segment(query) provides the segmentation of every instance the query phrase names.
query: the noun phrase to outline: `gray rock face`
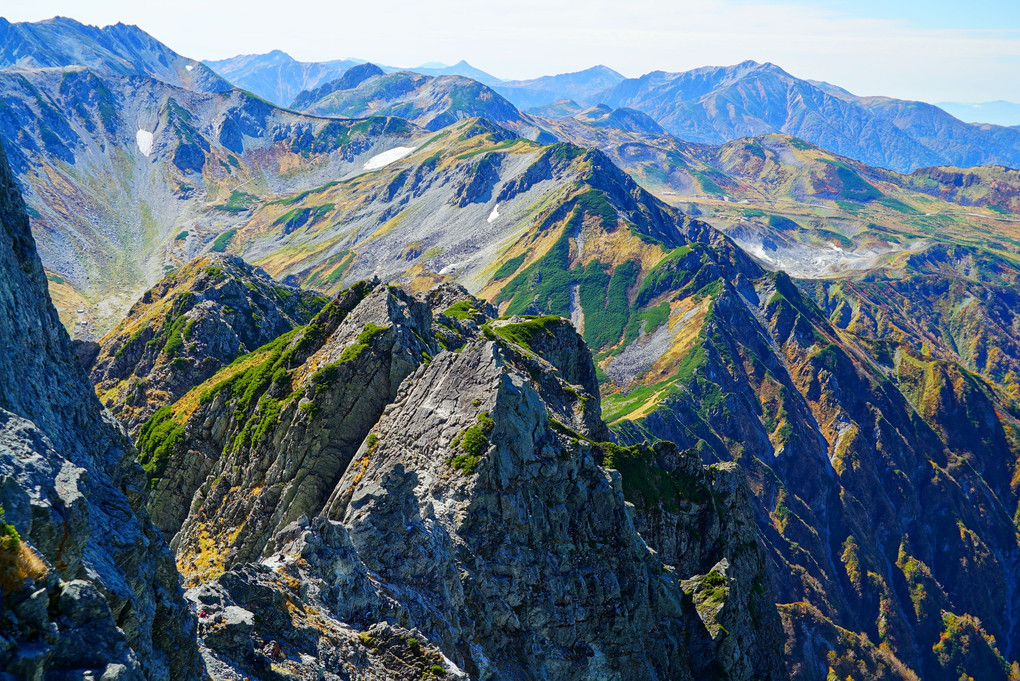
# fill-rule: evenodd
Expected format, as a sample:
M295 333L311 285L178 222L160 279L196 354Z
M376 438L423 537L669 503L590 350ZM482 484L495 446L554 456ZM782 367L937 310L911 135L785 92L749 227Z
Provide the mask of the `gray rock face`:
M190 578L209 573L213 565L227 567L273 552L276 545L273 535L301 516L317 514L365 436L396 391L402 379L439 346L426 338L431 320L427 306L395 288L364 286L341 297L318 317L247 372L213 386L200 401L205 401L183 426L185 434L166 468L167 476L153 482L156 491L151 504L157 525L172 538L180 569ZM163 444L143 430L143 461ZM209 471L196 490L193 475L195 458L202 462L198 470ZM210 538L215 538L217 549L207 549Z
M142 428L142 461L166 460L149 505L154 518L172 542L199 618L206 668L224 678L262 677L267 666L296 678L337 678L616 679L784 678L781 635L743 481L735 468L706 469L692 452L613 445L600 415L594 365L584 343L566 320L551 318L492 320L492 308L449 284L414 298L399 289L367 283L343 293L308 324L261 350L220 373Z
M47 567L33 573L44 583L29 578L22 589L4 595L7 604L28 594L31 602L11 611L18 621L3 633L13 632L12 646L0 646L0 665L32 677L54 670L105 669L114 664L122 678L191 678L197 674L197 656L171 556L141 509L144 479L134 460L135 451L123 431L99 403L50 302L23 203L4 156L0 150L0 384L0 504L30 550L37 552ZM40 588L46 589L46 618L42 619Z
M637 509L635 523L639 533L667 565L675 566L677 574L695 576L682 580L682 589L693 601L705 629L697 628L700 645L692 648L692 655L702 658L707 666L714 657L730 678L780 678L783 667L781 642L784 636L779 618L771 602L761 597L772 590L766 561L758 547L752 496L745 477L736 464L728 463L703 467L695 457L682 455L670 442L659 442L654 449L654 466L669 472L673 479L698 491L687 495L681 500L663 499L651 504L647 498L636 498ZM710 642L703 640L707 630Z
M680 590L635 531L620 489L614 489L614 478L595 464L595 448L554 431L540 393L526 375L513 369L493 342L475 342L459 354L445 354L415 375L377 430L377 449L350 468L326 514L348 526L353 543L370 568L380 573L408 608L416 625L455 654L453 660L477 678L689 678L692 674L681 654L683 611ZM495 423L472 474L467 466L456 467L456 436L472 428L485 411ZM667 635L649 646L656 626Z

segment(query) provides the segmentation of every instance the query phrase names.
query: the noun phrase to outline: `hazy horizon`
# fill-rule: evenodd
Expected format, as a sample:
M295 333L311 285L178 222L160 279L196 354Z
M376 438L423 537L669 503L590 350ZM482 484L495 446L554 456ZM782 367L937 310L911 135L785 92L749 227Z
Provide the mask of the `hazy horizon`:
M878 95L932 102L1020 102L1020 5L1004 0L989 0L964 7L946 2L852 0L684 0L664 8L652 0L637 0L625 11L607 1L553 3L524 0L503 7L473 6L464 11L462 4L444 0L427 5L400 3L384 14L363 5L343 6L316 0L302 0L285 4L261 0L249 3L184 1L159 7L125 0L100 0L85 7L70 0L11 0L1 14L10 21L39 21L58 15L99 26L120 22L136 25L184 56L202 60L218 60L242 54L262 54L278 49L303 62L355 58L405 68L433 62L452 64L462 60L501 79L521 79L578 71L601 63L631 78L654 70L683 71L704 66L731 65L747 60L772 62L799 78L827 81L862 96Z

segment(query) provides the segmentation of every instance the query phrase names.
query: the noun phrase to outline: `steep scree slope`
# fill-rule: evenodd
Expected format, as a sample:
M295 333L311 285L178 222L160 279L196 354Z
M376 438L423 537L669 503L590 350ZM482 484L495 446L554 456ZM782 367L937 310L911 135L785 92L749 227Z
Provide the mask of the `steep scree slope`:
M57 285L69 288L79 298L67 297L72 319L77 308L87 309L78 333L96 339L109 329L137 299L167 271L209 250L223 252L260 197L309 190L362 171L366 161L379 153L413 142L422 132L405 121L383 118L354 121L307 117L280 109L239 90L209 95L176 88L149 78L107 75L75 67L26 71L0 71L0 137L7 144L13 167L24 187L43 261Z

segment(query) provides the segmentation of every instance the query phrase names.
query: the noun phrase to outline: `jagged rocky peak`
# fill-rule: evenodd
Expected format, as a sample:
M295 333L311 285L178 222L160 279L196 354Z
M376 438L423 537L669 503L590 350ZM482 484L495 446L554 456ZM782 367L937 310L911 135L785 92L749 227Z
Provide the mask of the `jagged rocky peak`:
M0 528L0 595L4 620L0 630L0 670L19 678L49 678L58 673L77 678L156 679L198 678L198 660L193 621L184 605L170 553L140 508L144 486L133 448L121 428L98 402L48 296L45 277L19 191L0 146L0 326Z
M150 505L156 525L173 539L181 571L192 583L221 568L255 558L272 549L274 533L302 514L315 515L373 423L392 397L401 380L426 357L440 350L428 333L431 319L426 305L400 290L365 281L339 294L310 323L235 361L170 407L159 410L140 430L139 448L154 491Z
M198 611L205 658L240 678L283 659L295 679L335 674L378 679L380 664L396 678L444 675L450 678L701 678L718 667L735 679L783 677L779 626L743 480L735 468L709 469L676 448L614 445L600 416L595 368L587 348L570 323L554 316L495 319L493 307L450 284L413 296L399 288L364 281L341 293L310 322L227 367L146 422L139 443L153 489L149 511L172 545Z
M280 284L234 255L211 254L199 257L166 276L131 308L127 317L100 341L100 350L91 368L91 377L102 400L132 432L157 409L171 403L242 354L246 354L310 320L328 300L322 295Z

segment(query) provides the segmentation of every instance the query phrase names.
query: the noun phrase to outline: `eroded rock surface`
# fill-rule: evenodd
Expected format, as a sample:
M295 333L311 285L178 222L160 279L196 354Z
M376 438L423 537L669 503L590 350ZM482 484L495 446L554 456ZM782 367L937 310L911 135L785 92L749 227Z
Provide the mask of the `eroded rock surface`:
M415 297L399 289L367 281L342 293L310 323L230 365L151 418L141 429L140 447L153 489L150 511L174 547L199 619L205 662L225 678L262 677L266 668L292 678L385 678L582 679L784 679L780 628L744 482L735 467L705 468L694 454L667 445L619 447L601 420L595 369L587 348L568 321L555 317L494 319L492 307L450 284ZM711 582L707 594L689 581Z
M3 573L4 625L0 629L0 668L30 679L59 673L71 677L175 679L197 678L199 669L193 622L184 604L170 552L147 518L144 509L144 478L127 435L98 401L52 305L20 193L0 149L0 409L0 500L5 522L16 529L21 541L5 543L0 558Z

